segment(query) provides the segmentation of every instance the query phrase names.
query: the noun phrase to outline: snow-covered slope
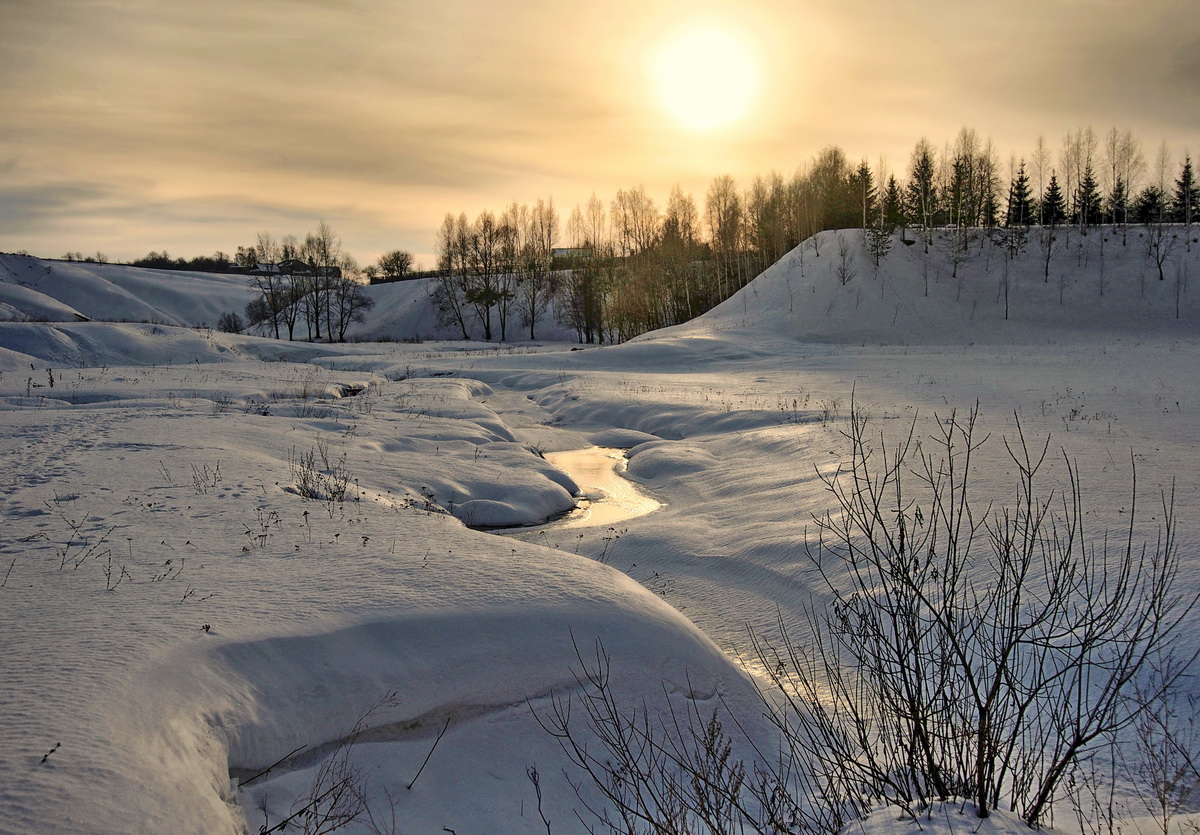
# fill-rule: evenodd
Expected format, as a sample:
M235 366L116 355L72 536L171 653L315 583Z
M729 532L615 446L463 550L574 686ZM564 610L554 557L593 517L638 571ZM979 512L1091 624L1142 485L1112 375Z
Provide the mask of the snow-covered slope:
M0 254L0 301L10 321L73 321L81 319L121 322L145 322L179 326L215 326L222 314L229 312L241 313L253 295L245 276L143 269L125 266L79 262L46 261L28 256Z
M0 253L0 321L23 322L68 322L91 321L142 323L187 327L214 328L224 313L235 313L242 316L248 302L257 295L246 276L148 269L119 265L44 260L33 257ZM440 324L430 297L432 279L415 280L367 286L362 289L375 305L364 313L364 321L349 326L346 337L351 340L413 341L462 338L460 328ZM538 323L535 334L538 339L562 340L569 337L550 310ZM508 341L518 341L528 337L528 328L515 325ZM482 335L474 322L467 327L472 338Z
M728 330L765 331L805 342L844 344L941 344L1058 342L1144 333L1159 337L1193 337L1200 331L1200 242L1186 247L1183 231L1161 282L1154 262L1147 256L1145 231L1130 229L1123 244L1121 233L1093 229L1086 237L1075 231L1059 230L1065 244L1051 257L1048 277L1036 229L1021 253L1011 260L980 233L956 269L947 249L952 239L947 232L936 233L929 255L911 231L906 246L897 233L891 250L876 269L859 231L825 232L799 246L729 300L693 322L643 337L648 338Z

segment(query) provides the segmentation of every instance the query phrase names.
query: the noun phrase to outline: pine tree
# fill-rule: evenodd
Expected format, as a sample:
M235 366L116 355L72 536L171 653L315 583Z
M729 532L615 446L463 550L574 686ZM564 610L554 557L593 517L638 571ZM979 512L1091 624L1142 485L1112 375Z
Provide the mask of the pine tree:
M1109 201L1109 216L1113 224L1124 224L1128 222L1129 200L1128 190L1125 180L1121 177L1117 177Z
M906 215L920 228L924 242L924 251L928 253L931 240L930 231L934 224L938 208L937 191L935 183L936 170L932 147L923 139L914 150L910 166L909 180L905 192Z
M1189 155L1185 160L1180 176L1176 183L1175 193L1172 202L1171 211L1172 219L1176 222L1191 226L1200 212L1200 185L1197 184Z
M852 186L859 203L861 211L861 228L866 229L870 226L878 196L871 170L867 162L863 160L852 176Z
M1134 207L1135 222L1146 225L1160 223L1163 219L1165 209L1163 192L1156 186L1152 185L1143 190L1138 197Z
M868 250L871 254L874 268L877 271L882 261L890 251L894 242L894 231L897 225L899 190L894 178L889 179L888 185L884 192L883 199L879 201L873 213L873 220L864 233Z
M890 176L883 197L883 208L885 221L893 229L899 226L906 226L908 222L904 209L904 202L900 187L894 176Z
M1077 192L1077 220L1081 231L1086 232L1089 227L1100 222L1102 210L1101 197L1090 162L1085 169L1083 177Z
M1065 220L1067 215L1065 201L1055 173L1052 173L1050 181L1042 200L1042 221L1045 226L1055 226Z
M1029 179L1026 173L1023 160L1019 166L1017 176L1010 185L1005 225L1009 227L1022 226L1028 226L1033 215Z

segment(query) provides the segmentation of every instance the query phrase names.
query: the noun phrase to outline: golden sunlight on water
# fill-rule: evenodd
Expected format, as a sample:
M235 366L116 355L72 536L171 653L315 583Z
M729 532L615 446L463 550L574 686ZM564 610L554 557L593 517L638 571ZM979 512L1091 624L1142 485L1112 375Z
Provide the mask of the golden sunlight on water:
M586 449L547 453L546 459L567 472L579 487L586 500L581 501L579 509L553 524L554 529L608 525L649 514L662 505L640 489L638 485L621 475L626 466L623 450L600 447L591 447Z

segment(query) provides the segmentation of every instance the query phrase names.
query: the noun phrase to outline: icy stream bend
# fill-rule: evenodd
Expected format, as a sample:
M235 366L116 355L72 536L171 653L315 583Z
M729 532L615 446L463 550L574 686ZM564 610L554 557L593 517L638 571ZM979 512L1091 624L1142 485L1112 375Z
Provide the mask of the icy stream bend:
M545 453L546 459L569 474L579 487L581 499L576 509L559 519L544 525L541 529L563 529L610 525L649 514L661 507L661 503L646 493L634 482L622 475L627 466L623 449L593 446L585 449Z

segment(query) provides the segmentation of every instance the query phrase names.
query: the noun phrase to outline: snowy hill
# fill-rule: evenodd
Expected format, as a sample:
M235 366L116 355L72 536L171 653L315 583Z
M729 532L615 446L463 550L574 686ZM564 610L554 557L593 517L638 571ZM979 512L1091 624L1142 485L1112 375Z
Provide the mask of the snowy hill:
M253 295L245 276L147 269L117 265L76 262L46 261L28 256L0 254L0 316L9 321L69 321L92 320L119 322L145 322L185 327L214 326L223 313L242 311Z
M248 302L257 295L246 276L170 270L157 270L121 265L43 260L29 256L0 254L0 322L72 322L91 321L141 323L187 327L214 327L226 312L242 315ZM351 324L346 337L351 340L418 341L424 339L456 339L462 335L456 328L441 326L429 297L432 284L430 278L367 286L363 290L375 305L365 313L365 322ZM536 330L539 339L565 340L570 335L547 314ZM523 327L514 336L528 336Z
M1058 230L1064 245L1052 255L1047 278L1044 255L1033 229L1023 251L1009 261L1003 249L979 235L954 272L949 233L936 233L929 255L918 240L906 247L897 233L891 249L877 269L859 231L825 232L799 246L733 297L692 323L659 332L646 338L729 330L766 331L805 342L889 344L1018 343L1067 341L1090 335L1101 339L1119 335L1187 338L1200 334L1200 243L1186 247L1181 239L1167 264L1167 279L1159 281L1154 261L1148 258L1143 230L1131 227L1124 245L1118 232L1094 229L1086 236L1072 230ZM843 258L839 244L845 242L847 252Z

